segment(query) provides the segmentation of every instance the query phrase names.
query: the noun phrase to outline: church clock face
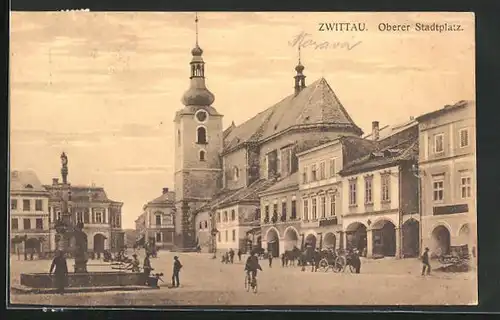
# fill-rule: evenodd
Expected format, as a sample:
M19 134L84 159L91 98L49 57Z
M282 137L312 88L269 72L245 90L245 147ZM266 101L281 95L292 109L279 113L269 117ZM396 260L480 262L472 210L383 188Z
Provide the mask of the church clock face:
M196 113L196 119L200 122L205 122L208 117L208 115L206 111L202 110L201 110Z

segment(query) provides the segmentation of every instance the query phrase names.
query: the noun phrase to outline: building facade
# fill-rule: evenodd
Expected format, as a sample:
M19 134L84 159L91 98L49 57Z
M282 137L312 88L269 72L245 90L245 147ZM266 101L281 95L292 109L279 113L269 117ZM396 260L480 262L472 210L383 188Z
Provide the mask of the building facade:
M141 233L150 243L154 243L156 247L164 249L172 249L174 245L174 240L175 230L174 226L175 214L175 193L166 188L162 188L162 195L150 201L143 207L144 211L143 213L136 222L136 227L141 228Z
M468 244L470 250L477 247L476 182L475 103L471 101L461 101L455 104L418 117L420 134L419 173L421 178L422 200L422 227L423 247L429 247L432 255L447 254L452 246Z
M34 251L40 253L50 251L51 246L49 212L49 194L43 186L34 171L12 171L10 174L10 237L11 241L10 248L10 253L21 253ZM22 238L26 241L15 241Z
M374 122L373 129L373 149L367 154L346 164L339 173L342 177L342 225L345 248L356 248L367 257L382 256L392 256L397 257L418 255L419 240L418 233L418 180L414 172L418 157L418 127L416 121L412 120L404 124L387 128L388 134L383 138L378 130L378 122Z

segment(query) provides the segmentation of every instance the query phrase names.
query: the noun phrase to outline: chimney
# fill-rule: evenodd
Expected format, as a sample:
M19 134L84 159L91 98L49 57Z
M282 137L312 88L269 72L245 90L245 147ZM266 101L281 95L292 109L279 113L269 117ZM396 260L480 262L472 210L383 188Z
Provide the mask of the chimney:
M53 178L52 181L53 186L54 185L58 185L58 178Z
M377 141L379 138L379 122L377 121L373 121L372 124L372 140Z
M163 194L165 194L169 192L169 188L163 188Z

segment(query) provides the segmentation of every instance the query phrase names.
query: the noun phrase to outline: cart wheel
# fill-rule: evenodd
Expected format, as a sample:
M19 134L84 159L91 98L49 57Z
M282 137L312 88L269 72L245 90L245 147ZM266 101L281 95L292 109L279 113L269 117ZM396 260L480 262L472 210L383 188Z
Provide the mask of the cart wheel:
M337 256L334 262L333 269L333 271L337 273L343 271L343 270L345 267L345 258L341 256Z
M328 269L329 265L328 262L324 257L321 261L320 259L319 266L319 268L318 269L322 271L327 272L329 268Z

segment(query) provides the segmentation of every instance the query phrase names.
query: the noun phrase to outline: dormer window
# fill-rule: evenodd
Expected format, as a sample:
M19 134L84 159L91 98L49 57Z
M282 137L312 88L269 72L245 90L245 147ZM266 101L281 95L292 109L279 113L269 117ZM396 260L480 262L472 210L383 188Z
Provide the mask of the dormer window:
M233 169L233 180L236 181L239 179L239 168L235 166Z
M202 126L201 126L197 128L197 138L196 142L199 144L207 144L207 137L206 128Z
M31 184L27 184L26 183L25 188L29 189L33 189L33 186Z

